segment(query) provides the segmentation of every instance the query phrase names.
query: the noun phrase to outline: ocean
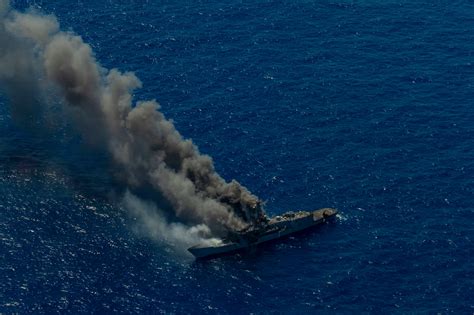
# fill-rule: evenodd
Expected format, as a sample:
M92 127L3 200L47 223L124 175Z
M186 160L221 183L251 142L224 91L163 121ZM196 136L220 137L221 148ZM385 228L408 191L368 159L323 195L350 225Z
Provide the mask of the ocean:
M7 92L0 92L0 313L189 313L232 314L371 313L474 313L474 181L474 5L468 1L338 0L308 1L57 1L11 1L11 6L18 11L32 10L56 16L63 30L79 35L89 44L102 67L134 72L144 85L133 94L135 100L157 99L165 116L174 121L177 130L214 160L215 168L225 180L236 179L264 201L267 214L276 215L291 210L337 208L340 213L336 222L249 253L200 262L164 235L144 233L138 220L117 201L116 181L107 156L83 141L59 113L47 120L15 119ZM55 102L58 95L47 96Z

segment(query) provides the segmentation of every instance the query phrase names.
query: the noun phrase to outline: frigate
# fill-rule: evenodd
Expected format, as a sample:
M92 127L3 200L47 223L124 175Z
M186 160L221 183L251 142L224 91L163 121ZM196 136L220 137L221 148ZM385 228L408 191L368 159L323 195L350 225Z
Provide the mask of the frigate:
M270 218L265 218L243 230L235 232L229 232L228 236L212 244L199 244L187 249L198 259L210 258L227 254L237 253L236 252L255 247L257 245L279 239L320 225L334 218L338 212L336 209L328 208L325 208L313 211L305 211L289 212Z

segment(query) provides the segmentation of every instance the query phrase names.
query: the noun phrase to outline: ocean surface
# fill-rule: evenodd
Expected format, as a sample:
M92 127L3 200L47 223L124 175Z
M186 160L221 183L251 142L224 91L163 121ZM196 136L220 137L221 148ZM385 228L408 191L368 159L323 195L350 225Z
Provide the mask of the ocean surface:
M213 157L218 172L227 180L236 179L265 201L267 214L274 215L293 210L335 207L341 212L335 223L246 254L197 263L184 249L141 233L133 217L114 200L114 180L106 157L88 147L66 127L53 132L32 120L26 124L12 120L8 98L0 93L0 313L190 313L223 314L298 313L474 313L474 4L469 1L347 1L339 0L305 1L18 1L12 0L12 6L21 11L30 6L57 17L63 29L80 35L93 47L97 60L105 67L135 72L144 84L135 94L135 100L157 99L167 117L174 120L178 131L198 144L200 151Z

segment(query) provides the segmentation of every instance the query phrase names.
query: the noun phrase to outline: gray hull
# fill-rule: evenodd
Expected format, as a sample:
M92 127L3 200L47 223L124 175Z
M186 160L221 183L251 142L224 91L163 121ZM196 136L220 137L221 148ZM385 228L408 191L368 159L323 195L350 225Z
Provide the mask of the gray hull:
M327 208L309 212L301 212L294 214L286 214L282 216L277 216L271 219L265 229L250 239L247 237L243 237L236 242L231 242L225 241L221 244L214 246L207 246L197 245L187 249L197 258L209 258L232 253L249 248L256 245L271 241L308 229L319 225L334 217L338 211L334 209Z

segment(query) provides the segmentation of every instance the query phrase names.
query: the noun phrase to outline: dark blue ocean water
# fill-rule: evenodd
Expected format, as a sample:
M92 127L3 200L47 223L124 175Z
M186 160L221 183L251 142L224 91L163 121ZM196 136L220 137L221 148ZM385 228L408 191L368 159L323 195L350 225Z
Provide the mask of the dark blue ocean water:
M104 157L81 144L77 137L66 131L52 134L40 126L21 127L11 119L6 97L0 100L0 313L105 313L116 311L127 313L361 313L474 313L474 197L474 5L468 1L203 1L108 1L11 1L17 10L32 5L58 17L63 29L74 31L91 44L102 66L135 72L145 86L135 94L136 99L156 98L184 136L193 139L202 152L212 156L221 175L228 180L235 178L267 202L267 213L278 214L289 210L335 207L343 213L336 223L246 255L223 258L201 263L183 252L137 233L130 215L113 201L113 183Z

